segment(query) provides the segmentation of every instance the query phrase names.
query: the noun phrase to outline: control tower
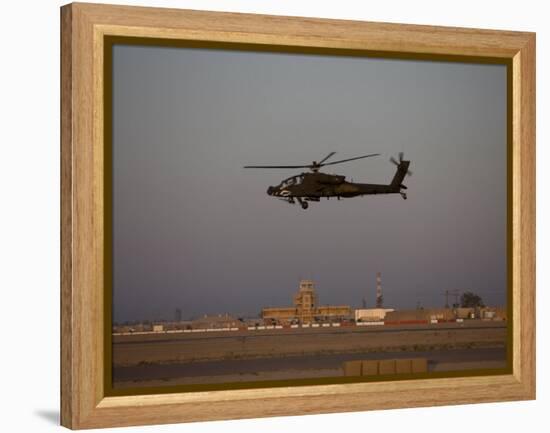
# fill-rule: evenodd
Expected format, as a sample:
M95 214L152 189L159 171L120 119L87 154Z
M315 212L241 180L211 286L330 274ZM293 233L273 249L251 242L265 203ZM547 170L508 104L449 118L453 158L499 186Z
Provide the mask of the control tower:
M297 314L302 323L307 322L312 322L314 314L317 308L318 299L315 291L314 282L311 280L301 280L298 293L294 297L293 301L298 314Z

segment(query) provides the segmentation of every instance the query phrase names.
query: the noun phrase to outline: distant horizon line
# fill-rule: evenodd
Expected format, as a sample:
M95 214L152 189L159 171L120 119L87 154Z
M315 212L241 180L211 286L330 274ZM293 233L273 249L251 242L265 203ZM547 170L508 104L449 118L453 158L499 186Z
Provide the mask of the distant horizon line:
M187 321L191 321L207 317L222 317L227 316L238 320L254 319L261 318L261 311L255 315L245 314L236 314L227 312L221 313L215 313L211 314L205 313L186 318L182 317L181 322ZM423 306L419 308L416 307L412 308L400 308L388 307L382 306L384 307L350 307L352 311L357 310L392 309L395 311L414 310L420 310L437 309L442 310L447 309L452 310L456 308L477 308L475 307L439 307L429 306L427 307ZM118 325L126 323L130 323L161 322L177 322L174 317L170 318L140 319L131 320L113 321L112 325ZM507 305L486 305L480 308L492 308L496 309L501 308L505 309ZM290 307L263 307L266 308L292 308ZM175 315L175 311L171 314Z

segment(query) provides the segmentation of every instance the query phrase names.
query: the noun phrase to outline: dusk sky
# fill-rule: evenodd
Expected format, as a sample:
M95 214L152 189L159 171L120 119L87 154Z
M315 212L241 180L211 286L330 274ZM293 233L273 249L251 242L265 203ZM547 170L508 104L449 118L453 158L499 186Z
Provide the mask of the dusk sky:
M480 294L487 305L506 305L506 66L459 63L118 45L113 53L113 210L113 308L115 321L171 319L179 307L185 319L207 314L257 315L264 306L290 306L301 277L315 280L320 303L359 306L365 297L368 307L375 304L376 272L380 270L386 308L443 307L446 289L470 290ZM267 187L301 171L242 169L247 164L308 164L335 150L338 160L376 152L382 156L327 167L326 172L340 174L361 183L389 183L396 169L388 160L403 150L414 174L403 182L408 186L408 201L397 195L371 196L311 203L308 211L266 195Z

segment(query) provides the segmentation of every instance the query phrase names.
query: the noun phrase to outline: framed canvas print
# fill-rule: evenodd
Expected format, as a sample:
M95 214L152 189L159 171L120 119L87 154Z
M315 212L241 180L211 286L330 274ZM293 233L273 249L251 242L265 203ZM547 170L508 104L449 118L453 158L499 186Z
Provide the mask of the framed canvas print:
M62 234L61 302L62 424L72 429L528 399L535 399L535 35L528 33L72 3L61 8L62 94L61 154Z

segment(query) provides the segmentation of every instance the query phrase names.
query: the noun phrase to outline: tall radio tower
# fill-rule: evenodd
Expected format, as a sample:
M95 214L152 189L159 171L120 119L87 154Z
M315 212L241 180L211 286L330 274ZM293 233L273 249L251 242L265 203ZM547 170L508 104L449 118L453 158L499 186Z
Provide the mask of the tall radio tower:
M376 307L379 308L383 308L383 299L381 281L381 273L377 271L376 278Z

